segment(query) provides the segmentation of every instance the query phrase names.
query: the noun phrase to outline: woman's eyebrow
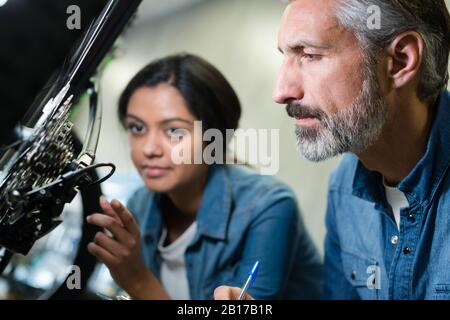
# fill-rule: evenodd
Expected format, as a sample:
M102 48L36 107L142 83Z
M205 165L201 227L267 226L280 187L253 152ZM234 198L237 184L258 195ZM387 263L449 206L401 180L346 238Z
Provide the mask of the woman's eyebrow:
M136 116L132 114L128 114L127 113L126 118L131 118L140 122L145 122L137 116Z
M192 125L194 121L189 120L178 117L174 117L172 118L165 119L161 121L160 120L160 124L166 124L168 123L177 121L186 123Z
M178 117L171 117L173 118L168 118L160 121L159 124L166 124L168 123L177 121L186 123L192 125L194 121L189 120ZM144 124L144 120L143 120L137 116L136 116L132 114L127 114L126 118L131 118L140 122L143 122Z

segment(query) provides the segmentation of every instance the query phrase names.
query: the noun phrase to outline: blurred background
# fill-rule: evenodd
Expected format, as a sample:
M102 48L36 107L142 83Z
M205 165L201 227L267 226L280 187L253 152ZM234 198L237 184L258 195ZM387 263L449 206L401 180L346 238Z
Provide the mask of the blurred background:
M238 93L243 109L240 128L279 129L279 169L276 175L296 192L305 222L319 250L323 255L323 241L325 233L324 220L327 186L329 174L339 161L339 157L318 164L305 161L297 151L293 120L287 116L284 107L274 103L271 96L282 58L277 49L277 32L286 1L276 0L143 0L136 17L117 43L117 49L101 75L101 99L103 106L102 130L97 155L97 162L113 162L117 167L117 172L112 179L102 185L101 192L109 198L115 197L125 201L140 183L129 157L126 135L118 122L116 109L119 95L134 74L153 59L180 52L198 54L219 68L225 75ZM64 58L64 53L107 1L17 0L0 0L0 39L2 46L0 53L0 105L5 123L17 121L51 74L42 71L55 69ZM8 272L9 281L0 279L0 298L24 297L22 286L39 288L30 298L48 297L45 291L55 290L60 283L62 270L73 263L77 248L82 242L83 205L79 199L66 210L70 215L59 232L54 232L37 244L35 251L39 259L31 257L19 261ZM88 286L91 290L112 294L116 289L110 280L106 269L98 265L90 274ZM81 9L82 30L69 31L65 27L66 9L69 4L78 4ZM83 138L87 117L87 100L82 98L72 117L79 135ZM11 279L15 279L15 291L21 293L15 296L11 293ZM28 7L29 16L20 16L26 3ZM6 126L1 125L2 138L6 137ZM51 266L59 260L59 267ZM49 35L43 38L38 32ZM50 253L57 255L45 257ZM53 270L50 274L44 270Z
M284 106L272 102L272 92L283 56L277 51L277 36L278 28L285 5L281 0L144 0L140 6L137 18L121 39L117 56L104 71L101 83L102 90L101 94L104 110L103 123L98 152L98 161L114 161L120 171L133 171L126 138L116 116L116 108L119 95L134 74L152 60L170 54L181 52L187 52L200 55L219 68L235 88L241 101L243 110L240 124L240 128L280 129L279 159L280 164L277 176L294 190L298 197L304 218L314 240L321 251L325 229L323 220L326 202L326 192L329 172L336 166L338 158L317 164L305 161L297 151L293 120L287 116ZM80 111L77 118L78 128L83 128L83 121L87 116Z

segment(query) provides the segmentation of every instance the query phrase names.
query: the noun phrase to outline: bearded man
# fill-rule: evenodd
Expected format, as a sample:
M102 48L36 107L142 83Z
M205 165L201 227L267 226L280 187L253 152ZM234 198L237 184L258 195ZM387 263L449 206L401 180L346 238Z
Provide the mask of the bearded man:
M275 101L286 106L288 114L295 119L299 150L308 160L319 161L341 154L345 156L330 178L326 217L325 260L323 286L323 297L329 299L450 299L450 94L446 90L448 78L448 61L450 46L450 18L444 0L294 0L287 5L279 33L279 48L284 58L274 95ZM219 287L214 294L216 299L232 299L239 294L240 288ZM374 12L379 12L379 25L374 27L370 20Z

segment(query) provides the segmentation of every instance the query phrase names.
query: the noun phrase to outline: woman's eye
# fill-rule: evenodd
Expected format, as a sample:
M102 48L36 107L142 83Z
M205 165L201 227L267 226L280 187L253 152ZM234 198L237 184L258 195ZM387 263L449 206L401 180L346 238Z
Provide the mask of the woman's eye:
M174 128L170 128L166 130L167 135L171 138L173 139L177 139L178 140L187 135L187 131L186 129Z
M133 123L128 125L128 130L133 134L141 134L144 130L144 126L140 124Z

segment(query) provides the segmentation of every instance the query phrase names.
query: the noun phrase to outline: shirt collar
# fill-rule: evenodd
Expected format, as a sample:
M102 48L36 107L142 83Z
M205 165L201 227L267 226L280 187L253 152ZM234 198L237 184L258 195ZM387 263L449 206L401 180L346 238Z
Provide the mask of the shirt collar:
M450 126L448 126L448 119L450 119L450 95L448 91L444 91L440 96L437 103L436 113L431 130L425 153L410 173L397 185L398 189L404 193L410 203L416 202L423 206L427 206L433 198L450 164ZM367 170L360 161L358 161L353 180L353 194L366 200L376 203L385 198L383 187L381 174Z
M425 207L431 202L447 171L450 163L450 126L448 125L450 117L450 95L448 91L444 91L439 98L437 105L436 114L432 128L431 128L429 140L424 155L411 172L398 186L400 190L410 197L419 202Z
M225 165L212 165L210 168L210 172L197 217L198 229L198 233L213 238L220 240L225 240L226 238L227 229L232 208L232 192L231 183L227 174L226 167Z
M370 202L376 203L381 207L377 209L382 209L383 207L381 204L382 200L385 199L385 195L382 180L382 175L377 172L367 170L364 166L361 161L358 161L354 172L353 181L353 195Z
M160 237L162 233L162 220L158 206L161 195L157 193L149 192L147 205L145 207L145 212L147 213L144 220L143 233L144 231L144 237L149 238L154 241L157 242Z

